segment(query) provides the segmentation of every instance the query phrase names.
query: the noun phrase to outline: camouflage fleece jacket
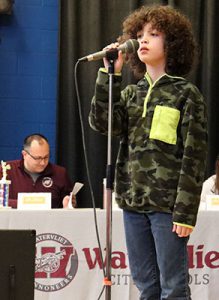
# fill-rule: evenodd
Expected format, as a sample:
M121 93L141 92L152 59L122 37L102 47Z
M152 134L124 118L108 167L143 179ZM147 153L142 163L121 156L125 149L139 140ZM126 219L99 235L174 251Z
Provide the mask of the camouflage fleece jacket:
M122 76L115 76L113 88L113 135L120 137L120 147L116 163L115 182L115 190L116 200L120 208L140 212L155 211L173 213L173 223L195 226L196 221L202 184L204 176L207 146L207 129L206 106L200 93L194 85L183 78L164 75L153 83L147 73L144 78L135 85L129 85L121 91ZM95 94L92 100L89 121L92 128L107 135L108 117L108 75L100 70L97 77Z

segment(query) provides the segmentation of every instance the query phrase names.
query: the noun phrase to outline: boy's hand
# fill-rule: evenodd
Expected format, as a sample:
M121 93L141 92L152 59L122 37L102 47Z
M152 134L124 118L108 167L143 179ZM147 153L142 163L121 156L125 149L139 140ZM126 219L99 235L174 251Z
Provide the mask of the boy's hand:
M122 51L119 51L118 54L118 58L119 59L115 60L114 67L114 73L121 73L122 68L123 64L123 56ZM108 50L118 48L119 44L118 42L114 43L113 43L105 47L103 50L107 51ZM103 58L105 69L108 70L109 64L108 60L105 58Z
M193 228L190 228L185 226L173 224L173 227L172 232L176 232L176 234L180 237L186 237L190 235L193 230Z

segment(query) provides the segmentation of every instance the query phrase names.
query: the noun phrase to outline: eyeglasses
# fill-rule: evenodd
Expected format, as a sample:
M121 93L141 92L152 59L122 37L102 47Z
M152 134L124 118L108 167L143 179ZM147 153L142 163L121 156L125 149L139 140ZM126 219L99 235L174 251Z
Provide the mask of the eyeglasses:
M28 151L24 149L25 152L32 158L36 161L38 162L45 161L49 160L49 155L47 155L44 157L39 157L41 156L38 157L34 156Z

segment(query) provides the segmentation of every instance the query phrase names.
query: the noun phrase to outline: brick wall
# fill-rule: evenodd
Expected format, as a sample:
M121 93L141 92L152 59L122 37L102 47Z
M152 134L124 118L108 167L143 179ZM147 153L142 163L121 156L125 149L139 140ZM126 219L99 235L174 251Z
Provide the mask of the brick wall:
M52 160L55 160L56 117L57 85L58 45L58 21L59 13L58 0L15 0L12 15L0 15L0 160L7 160L19 158L22 147L22 143L25 136L34 132L39 132L45 135L49 140L51 146Z

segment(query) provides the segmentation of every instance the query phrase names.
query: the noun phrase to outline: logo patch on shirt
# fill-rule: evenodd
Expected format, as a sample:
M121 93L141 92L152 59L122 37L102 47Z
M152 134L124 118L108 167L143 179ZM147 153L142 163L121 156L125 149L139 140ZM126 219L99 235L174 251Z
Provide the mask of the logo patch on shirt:
M48 177L44 177L42 180L42 185L47 188L51 187L53 185L53 181L52 178Z

